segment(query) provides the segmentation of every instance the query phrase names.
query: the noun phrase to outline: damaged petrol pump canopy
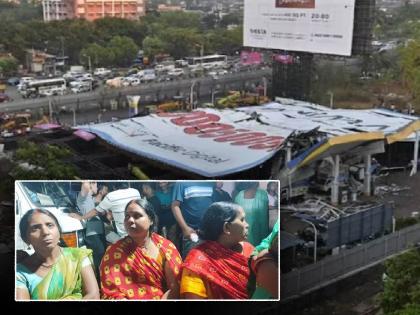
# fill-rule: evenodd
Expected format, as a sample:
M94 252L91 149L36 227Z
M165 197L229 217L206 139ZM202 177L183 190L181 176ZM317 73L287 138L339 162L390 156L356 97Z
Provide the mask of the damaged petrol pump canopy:
M372 168L371 155L384 152L384 145L398 141L414 140L416 130L420 130L420 121L415 117L379 109L363 110L334 110L314 104L286 99L280 100L259 106L243 107L233 110L200 109L190 112L157 113L142 117L136 117L115 122L81 126L77 128L97 135L112 145L136 155L206 177L211 177L231 175L263 164L269 161L272 165L271 177L282 180L282 186L296 187L315 174L316 166L326 160L332 167L334 194L338 194L340 183L340 167L349 157L357 165L364 164L364 170ZM364 184L366 193L370 193L370 186ZM364 171L367 178L371 173ZM294 192L290 190L289 195L293 196Z

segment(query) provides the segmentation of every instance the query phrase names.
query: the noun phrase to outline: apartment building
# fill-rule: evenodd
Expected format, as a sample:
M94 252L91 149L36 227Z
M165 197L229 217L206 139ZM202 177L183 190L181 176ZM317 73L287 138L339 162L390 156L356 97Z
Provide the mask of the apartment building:
M146 7L146 0L43 0L44 21L60 20L65 19L80 18L92 21L100 18L109 17L116 17L130 19L137 19L140 17L145 15Z

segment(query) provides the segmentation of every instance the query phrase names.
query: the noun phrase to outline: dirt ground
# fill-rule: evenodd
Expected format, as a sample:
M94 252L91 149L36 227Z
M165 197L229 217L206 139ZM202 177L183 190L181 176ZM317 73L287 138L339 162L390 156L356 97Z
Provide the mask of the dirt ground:
M394 213L397 218L406 217L410 217L413 212L420 212L420 172L413 176L409 176L409 171L404 171L391 173L387 176L382 177L378 178L377 186L380 185L385 185L393 187L392 184L398 185L398 188L394 186L396 190L403 189L399 191L382 195L382 199L385 201L393 201L395 204L395 211Z

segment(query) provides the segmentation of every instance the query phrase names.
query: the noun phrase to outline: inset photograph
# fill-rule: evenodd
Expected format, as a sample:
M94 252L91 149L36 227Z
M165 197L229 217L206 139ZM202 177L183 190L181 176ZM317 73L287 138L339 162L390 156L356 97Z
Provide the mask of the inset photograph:
M15 181L16 273L15 300L240 300L279 300L279 181L83 181Z

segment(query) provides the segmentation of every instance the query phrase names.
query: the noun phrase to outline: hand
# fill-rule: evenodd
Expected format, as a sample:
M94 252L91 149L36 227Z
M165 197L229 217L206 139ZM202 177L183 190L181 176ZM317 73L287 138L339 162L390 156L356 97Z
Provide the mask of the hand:
M81 221L83 219L82 216L78 215L80 214L74 213L70 213L69 216L73 218Z
M106 217L110 222L113 221L113 216L111 211L107 211L106 213Z
M190 227L188 225L186 228L182 229L182 233L185 238L190 239L191 235L191 234L196 233L196 231Z

